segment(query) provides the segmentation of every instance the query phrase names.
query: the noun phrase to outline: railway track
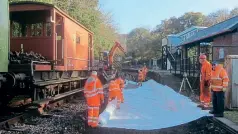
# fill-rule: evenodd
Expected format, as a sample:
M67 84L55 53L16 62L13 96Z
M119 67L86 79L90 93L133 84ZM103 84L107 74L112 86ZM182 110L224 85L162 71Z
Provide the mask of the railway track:
M75 89L71 91L64 93L61 94L51 98L33 102L33 103L24 109L26 110L21 112L16 115L14 115L2 117L0 115L0 129L3 129L9 131L21 131L20 129L16 129L12 127L11 126L19 122L23 122L24 118L26 117L26 118L30 115L37 115L42 117L45 116L51 116L51 115L44 112L47 108L47 112L53 111L55 107L59 107L61 105L66 101L69 101L72 97L77 96L81 93L83 93L83 88L78 88L80 89ZM104 89L108 87L108 84L103 85ZM82 98L82 94L81 95Z
M21 122L23 119L23 115L25 114L22 113L20 114L12 117L8 117L8 118L4 120L4 118L0 123L0 129L10 130L14 130L11 128L11 125L17 123L17 122Z

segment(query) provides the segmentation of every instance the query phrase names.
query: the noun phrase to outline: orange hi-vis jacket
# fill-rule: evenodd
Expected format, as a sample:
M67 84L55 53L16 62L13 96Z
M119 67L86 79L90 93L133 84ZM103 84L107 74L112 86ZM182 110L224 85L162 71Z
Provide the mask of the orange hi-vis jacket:
M123 79L119 77L120 78L116 79L116 81L119 85L121 89L124 89L125 85L124 84L124 80Z
M120 85L115 81L111 81L109 85L109 100L111 100L111 99L116 97L120 97L120 91L121 93Z
M216 66L214 71L212 71L211 82L211 89L214 91L223 91L223 88L227 88L228 86L229 79L226 71L222 66L218 65Z
M206 60L202 65L201 70L200 81L210 81L211 77L211 75L212 67L210 63Z
M143 75L144 73L145 77L148 71L147 67L143 67L142 69Z
M142 81L143 79L143 72L141 71L139 71L138 78L139 81Z
M143 76L143 80L145 80L148 70L146 67L143 67L142 70Z
M90 106L100 106L100 101L103 100L104 100L103 87L100 81L97 76L91 75L87 80L84 87L84 96L86 97L87 103Z

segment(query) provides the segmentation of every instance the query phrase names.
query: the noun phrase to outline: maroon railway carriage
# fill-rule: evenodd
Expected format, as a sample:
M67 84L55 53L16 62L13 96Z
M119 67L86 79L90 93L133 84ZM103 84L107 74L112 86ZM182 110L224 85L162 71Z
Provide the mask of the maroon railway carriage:
M81 88L85 79L87 78L87 74L93 61L93 33L54 5L35 2L19 2L10 4L10 52L11 50L10 56L9 73L3 75L7 77L7 81L1 88L4 100L10 100L13 96L21 94L25 95L27 94L32 100L40 100L73 90Z

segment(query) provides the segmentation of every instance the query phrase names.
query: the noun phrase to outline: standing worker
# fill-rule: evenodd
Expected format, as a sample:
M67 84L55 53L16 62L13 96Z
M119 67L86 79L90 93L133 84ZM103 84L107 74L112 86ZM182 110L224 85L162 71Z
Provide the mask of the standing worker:
M228 86L229 78L228 78L226 70L220 65L217 64L219 63L213 62L212 65L211 81L211 85L210 87L213 92L212 100L213 106L213 110L210 111L211 114L214 114L215 117L223 117L224 115L224 93L226 90Z
M145 81L148 70L145 63L144 62L144 67L142 68L143 76L143 81Z
M212 68L210 63L207 61L206 57L207 56L203 54L199 56L199 62L203 65L201 66L200 79L200 105L199 103L198 107L202 107L203 110L205 110L209 109L210 101L211 103L211 96L209 88L210 85L211 73Z
M109 84L109 96L108 100L109 102L112 101L112 100L117 98L117 106L116 106L118 110L120 108L121 100L121 95L120 97L121 92L119 84L116 82L116 78L117 77L113 78Z
M120 95L121 103L124 103L124 97L123 90L125 86L124 84L124 80L119 76L118 77L116 80L117 84L119 84L120 90Z
M138 70L138 86L142 86L143 77L143 73L142 70Z
M94 128L98 126L99 110L99 108L101 104L101 102L104 103L104 100L103 87L100 81L97 76L97 72L95 71L93 71L91 75L87 80L84 87L84 96L86 97L86 101L88 106L88 119L87 117L88 122L88 126Z

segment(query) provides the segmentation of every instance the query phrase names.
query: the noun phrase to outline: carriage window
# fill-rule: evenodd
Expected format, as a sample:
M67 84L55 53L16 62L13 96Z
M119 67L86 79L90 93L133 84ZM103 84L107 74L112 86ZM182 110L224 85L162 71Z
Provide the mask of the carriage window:
M51 36L52 34L52 27L51 23L46 23L45 27L46 25L46 34L44 35L48 36Z
M77 35L76 40L76 44L79 45L80 43L80 36Z
M17 22L13 21L12 24L12 37L26 37L27 35L27 25L25 24L21 24Z
M78 45L82 45L81 42L80 36L80 32L77 32L76 35L76 44Z
M92 47L92 35L89 34L89 41L88 42L90 47Z
M31 32L32 30L31 35L32 36L42 36L42 31L43 27L42 23L36 23L31 25Z

